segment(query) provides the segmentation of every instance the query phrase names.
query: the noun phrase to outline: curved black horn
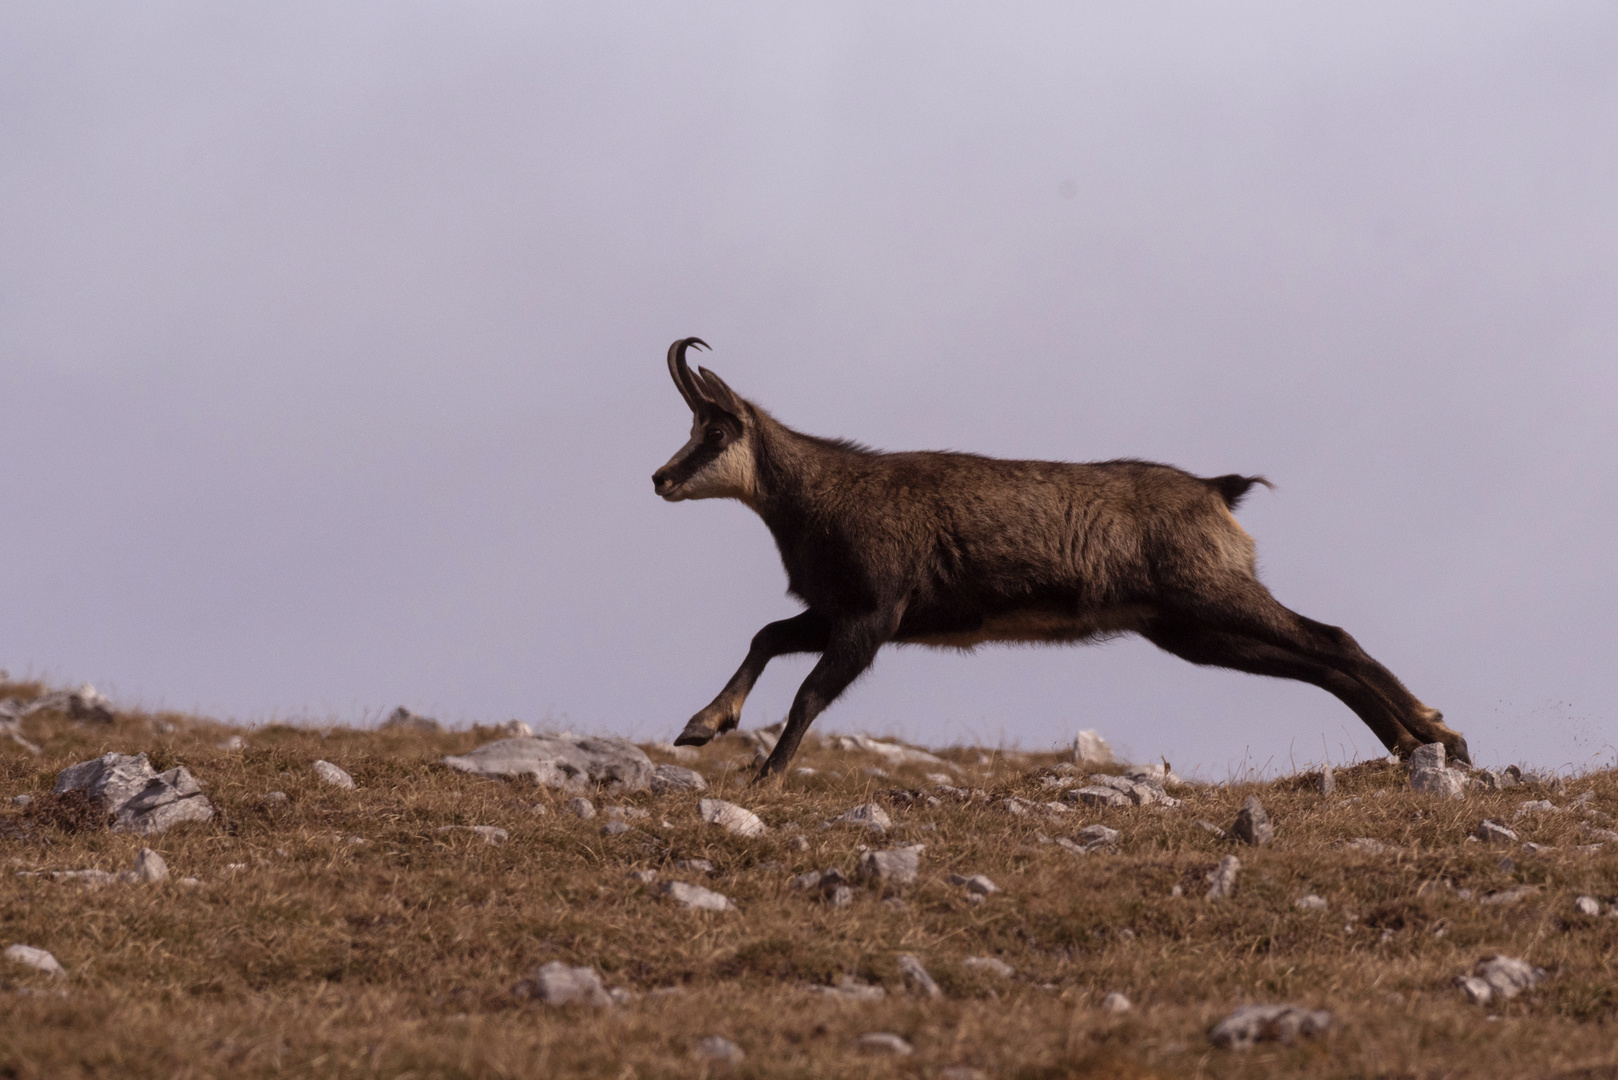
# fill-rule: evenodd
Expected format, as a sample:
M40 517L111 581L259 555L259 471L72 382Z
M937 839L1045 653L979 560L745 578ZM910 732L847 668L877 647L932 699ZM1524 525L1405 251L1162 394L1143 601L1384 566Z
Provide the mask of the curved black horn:
M686 352L692 345L707 350L708 344L696 336L677 340L671 345L668 354L668 366L672 378L690 408L695 412L704 404L702 394L686 361Z

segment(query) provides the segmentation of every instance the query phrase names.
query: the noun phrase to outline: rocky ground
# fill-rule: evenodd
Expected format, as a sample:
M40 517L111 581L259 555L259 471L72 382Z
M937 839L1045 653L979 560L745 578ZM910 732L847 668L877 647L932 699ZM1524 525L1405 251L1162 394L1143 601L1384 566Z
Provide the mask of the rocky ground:
M197 718L124 713L97 695L0 682L0 1077L497 1076L1327 1077L1618 1077L1618 916L1618 774L1560 779L1448 769L1436 754L1254 784L1191 786L1156 771L962 747L928 753L858 736L813 740L782 784L749 788L756 740L730 736L699 752L532 734L520 725L452 733L405 713L379 731L274 727L241 732Z

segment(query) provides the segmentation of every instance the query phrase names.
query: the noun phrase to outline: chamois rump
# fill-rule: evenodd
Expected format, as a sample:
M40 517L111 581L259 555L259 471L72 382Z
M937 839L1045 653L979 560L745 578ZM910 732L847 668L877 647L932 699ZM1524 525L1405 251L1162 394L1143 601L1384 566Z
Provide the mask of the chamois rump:
M1365 722L1388 749L1404 755L1423 743L1442 742L1455 760L1470 762L1465 740L1342 630L1301 616L1278 603L1256 577L1254 542L1230 513L1252 485L1269 483L1258 476L1197 477L1174 467L1132 459L1085 464L997 459L956 452L885 452L796 432L735 393L708 368L689 369L687 351L707 343L687 337L670 345L668 372L694 415L690 439L653 477L655 492L667 501L725 497L741 501L761 516L776 541L792 593L807 610L759 629L741 666L714 700L690 719L675 743L698 746L737 726L746 697L772 657L792 653L821 654L794 697L784 729L758 778L783 772L812 721L865 670L885 643L969 648L988 642L1070 643L1133 632L1189 662L1308 682L1337 696Z

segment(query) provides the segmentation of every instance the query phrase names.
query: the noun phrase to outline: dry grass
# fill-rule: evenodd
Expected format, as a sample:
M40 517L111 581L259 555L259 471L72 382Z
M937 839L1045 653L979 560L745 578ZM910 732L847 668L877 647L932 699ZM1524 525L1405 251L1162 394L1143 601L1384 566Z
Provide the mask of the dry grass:
M698 764L718 795L754 808L773 828L758 840L735 839L698 820L695 795L598 798L651 811L621 837L563 813L557 793L451 773L433 762L492 737L488 731L435 735L272 728L250 732L245 752L217 748L231 730L185 717L122 716L110 727L39 715L26 722L44 757L0 748L1 795L34 794L34 806L1 816L0 940L49 948L70 971L65 980L0 965L0 1077L500 1076L929 1076L962 1064L996 1077L1161 1076L1618 1077L1614 967L1618 919L1577 916L1573 898L1618 894L1618 852L1584 853L1577 810L1520 821L1524 838L1561 849L1533 856L1463 841L1485 815L1508 820L1520 802L1549 794L1533 787L1445 802L1405 792L1402 770L1376 762L1345 773L1332 800L1285 782L1184 791L1185 807L1015 817L991 801L891 808L897 827L884 842L819 823L888 787L930 787L919 768L880 780L861 771L882 763L858 753L811 749L801 761L823 771L776 788L747 789L749 752L733 740L705 749ZM152 840L176 874L202 882L90 889L17 872L130 866L142 840L105 831L86 808L44 798L58 768L109 750L150 753L159 769L184 762L204 781L221 817ZM792 874L832 866L851 871L862 843L924 842L922 878L892 907L865 889L851 908L832 909L786 887ZM1204 1032L1232 1007L1251 1001L1290 1001L1334 1012L1334 1029L1322 1040L1237 1053L1212 1048ZM511 986L537 964L556 959L598 968L608 981L646 996L606 1011L521 1002ZM1194 825L1198 817L1226 823L1256 790L1278 826L1273 846L1238 852L1245 867L1235 900L1207 902L1203 876L1231 847ZM1544 987L1489 1011L1466 1004L1451 979L1495 951L1521 956L1554 973ZM965 786L1044 800L1037 775L1057 758L949 751ZM736 899L737 913L683 911L625 876L638 867L705 884ZM1123 831L1117 852L1077 856L1041 840L1098 820ZM885 984L890 996L876 1003L839 1002L806 991L846 974ZM918 954L947 993L937 1002L904 994L894 958ZM738 1067L699 1063L691 1048L709 1033L733 1038L748 1054ZM1573 780L1556 804L1593 790L1595 807L1618 815L1618 774ZM899 1032L917 1048L906 1059L857 1053L850 1042L869 1031ZM987 873L1005 891L974 907L949 873ZM442 824L495 824L511 831L504 846L435 831ZM317 757L350 770L358 790L324 787L308 770ZM1009 982L960 965L970 955L999 956L1018 970ZM1480 905L1475 896L1526 883L1534 892L1516 904ZM1365 835L1391 846L1383 855L1341 848L1335 842ZM674 858L713 860L712 877L670 870ZM1328 913L1297 910L1292 901L1312 891L1331 901ZM1097 1008L1116 989L1137 1003L1121 1016ZM260 799L271 789L291 797L278 807Z

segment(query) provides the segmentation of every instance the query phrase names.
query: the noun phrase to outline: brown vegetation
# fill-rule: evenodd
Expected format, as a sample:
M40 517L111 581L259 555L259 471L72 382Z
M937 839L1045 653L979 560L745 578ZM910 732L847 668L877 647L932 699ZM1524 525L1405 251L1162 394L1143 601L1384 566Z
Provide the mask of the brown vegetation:
M873 755L808 746L799 761L819 772L750 790L751 752L738 740L718 740L696 762L717 795L754 808L772 828L759 839L738 839L700 821L694 793L596 798L651 811L620 836L565 813L560 793L456 774L434 763L492 734L257 729L240 752L217 748L230 729L180 717L120 716L112 726L30 717L43 757L0 749L0 795L33 794L28 809L1 802L0 941L48 948L69 971L58 979L0 962L0 1077L499 1076L934 1076L955 1065L996 1077L1416 1077L1617 1076L1618 919L1577 914L1574 897L1618 894L1618 849L1585 852L1584 807L1618 814L1618 774L1586 775L1556 794L1536 785L1446 801L1405 791L1404 769L1376 761L1341 773L1332 797L1297 781L1177 790L1185 806L1009 814L1002 798L1054 799L1038 778L1058 756L940 752L959 767L957 785L989 793L970 802L887 799L896 826L885 838L820 823L890 788L931 790L927 767L893 768ZM180 881L89 889L37 871L129 868L143 840L94 828L79 809L45 798L59 768L113 749L192 768L221 814L150 840ZM920 878L890 904L862 885L852 906L837 909L787 885L792 874L835 866L852 876L860 845L926 844ZM1325 1038L1237 1053L1209 1045L1207 1028L1239 1004L1275 1001L1331 1010L1336 1020ZM610 1009L552 1008L513 995L518 979L550 959L592 967L639 999ZM1492 952L1520 956L1552 973L1542 987L1487 1009L1468 1004L1451 980ZM1555 848L1534 854L1465 841L1484 816L1509 822L1521 801L1549 797L1562 809L1587 790L1594 802L1516 820L1523 839ZM736 900L734 913L687 912L626 876L637 868L706 885ZM1196 825L1198 817L1224 824L1257 792L1278 829L1270 847L1238 849ZM1122 832L1116 851L1078 855L1043 841L1098 820ZM899 953L918 955L945 992L940 1000L906 995L896 964ZM1205 901L1205 874L1233 850L1244 864L1233 900ZM848 975L887 987L883 1001L848 1002L808 992ZM717 1033L739 1044L748 1056L736 1066L697 1061L697 1040ZM897 1032L916 1047L909 1058L856 1051L853 1040L872 1031ZM1004 890L975 906L949 874L987 874ZM336 790L309 772L318 757L348 769L359 789ZM440 825L500 825L511 834L501 846ZM1017 970L1010 980L960 963L969 956L999 957ZM1109 991L1126 993L1136 1008L1117 1015L1098 1008ZM1478 901L1515 885L1532 890L1515 904ZM711 859L712 875L672 870L682 858ZM1309 892L1330 901L1324 913L1294 907ZM1382 854L1339 844L1359 836L1383 842Z

